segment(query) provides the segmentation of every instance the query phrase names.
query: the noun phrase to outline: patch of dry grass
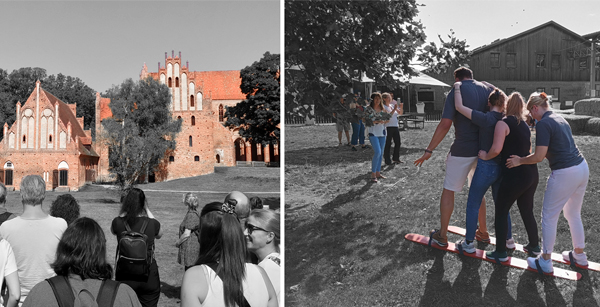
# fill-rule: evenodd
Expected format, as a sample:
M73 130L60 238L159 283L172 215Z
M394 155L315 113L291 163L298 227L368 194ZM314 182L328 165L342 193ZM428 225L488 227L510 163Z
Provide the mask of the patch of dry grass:
M426 123L424 128L401 132L402 142L401 159L407 163L395 166L383 166L383 174L389 178L373 185L369 180L372 150L354 152L348 147L338 148L335 126L286 127L286 165L285 169L286 217L286 306L457 306L483 304L494 306L517 305L565 305L596 306L600 295L598 291L600 273L581 271L583 279L575 282L551 278L541 278L536 274L522 270L509 268L433 249L405 240L404 235L408 233L427 234L429 230L439 227L439 199L443 185L445 156L453 139L453 129L420 170L411 163L423 153L438 123ZM590 260L600 262L600 236L594 235L600 225L600 209L597 204L600 193L600 181L596 174L600 173L600 138L593 136L575 136L576 143L588 161L591 174L582 214L586 230L587 252ZM457 194L451 225L465 226L465 206L468 192L466 188ZM550 172L546 161L539 164L540 177L535 206L539 229L541 208L546 179ZM569 229L565 219L561 218L558 227L556 251L571 249ZM526 242L526 234L517 207L512 206L513 231L516 242ZM488 228L493 232L493 202L488 191ZM493 251L493 247L480 244L479 248ZM451 235L449 239L456 242L460 237ZM524 254L515 253L516 257L525 258Z

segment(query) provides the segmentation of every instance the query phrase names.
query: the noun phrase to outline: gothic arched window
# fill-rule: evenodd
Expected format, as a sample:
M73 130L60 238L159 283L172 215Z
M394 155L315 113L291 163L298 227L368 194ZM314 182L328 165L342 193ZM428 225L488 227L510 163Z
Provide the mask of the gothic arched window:
M222 122L224 117L224 114L223 105L219 105L219 122Z

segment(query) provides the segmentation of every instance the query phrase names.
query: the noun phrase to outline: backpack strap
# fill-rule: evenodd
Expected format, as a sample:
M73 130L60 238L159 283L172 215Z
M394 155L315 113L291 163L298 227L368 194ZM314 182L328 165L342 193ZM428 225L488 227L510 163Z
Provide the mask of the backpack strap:
M70 284L66 276L55 276L46 280L50 285L54 293L56 299L58 303L59 307L73 307L75 298Z
M98 295L96 301L99 307L113 307L119 287L121 283L113 280L105 279L102 283L100 287Z
M8 220L8 218L13 214L10 212L6 212L1 214L0 215L0 224L1 224L7 220Z
M140 233L144 234L147 226L148 224L148 219L144 219L143 222L142 226L140 230ZM130 229L129 231L131 231Z
M223 274L222 270L217 272L218 264L214 262L212 263L210 263L204 264L213 270L219 277L223 282ZM246 298L244 296L243 299L242 305L238 306L241 307L251 307Z
M126 229L127 232L131 232L132 231L125 218L123 218L124 225Z

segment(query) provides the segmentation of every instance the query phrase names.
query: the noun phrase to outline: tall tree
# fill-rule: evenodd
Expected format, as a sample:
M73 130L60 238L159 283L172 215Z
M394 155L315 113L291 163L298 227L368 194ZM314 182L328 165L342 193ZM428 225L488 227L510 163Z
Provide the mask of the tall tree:
M109 149L109 171L116 175L118 185L123 189L127 189L131 187L138 181L139 177L153 171L163 160L167 151L175 149L176 143L175 139L181 128L181 119L173 119L170 109L170 93L168 87L151 78L135 82L131 79L127 79L123 83L108 90L105 96L111 99L110 107L114 117L103 120L103 125L107 133Z
M76 103L77 105L77 117L84 117L84 129L89 129L95 126L95 91L84 83L82 80L76 77L66 76L60 73L57 75L52 75L43 80L42 85L43 88L64 102L69 104Z
M28 67L15 70L9 74L4 70L0 68L0 126L7 122L10 127L15 121L16 104L19 100L22 104L28 99L35 87L36 81L41 81L41 86L46 90L64 102L77 104L77 117L84 116L84 129L89 129L94 127L95 117L95 91L89 87L79 78L68 76L62 74L47 76L45 69L36 67L35 68ZM91 133L95 134L93 128Z
M246 139L250 139L257 144L277 144L280 134L279 124L280 122L280 55L266 52L260 60L241 70L240 75L242 80L241 85L241 90L246 96L245 100L232 107L228 107L225 115L228 119L223 125L231 129L240 127L239 134Z
M419 48L427 41L422 23L416 19L419 5L415 0L347 1L325 1L310 0L306 1L285 1L286 103L286 110L301 110L305 101L329 103L326 99L333 93L347 92L352 84L352 79L359 79L363 73L374 79L379 84L394 88L400 86L399 77L406 77L417 74L409 65L416 58L431 68L444 66L447 62L468 56L466 43L451 36L448 41L441 41L441 46L431 43L423 48Z

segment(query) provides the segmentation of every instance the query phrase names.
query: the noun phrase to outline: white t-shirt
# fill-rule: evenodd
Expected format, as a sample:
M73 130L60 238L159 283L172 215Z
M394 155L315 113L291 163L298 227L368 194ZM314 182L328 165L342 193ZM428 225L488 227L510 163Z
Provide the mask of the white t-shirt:
M24 301L31 289L38 283L47 278L56 275L50 265L54 262L57 247L59 241L67 227L67 222L63 219L54 217L49 216L39 219L25 219L18 217L4 222L0 227L0 236L9 242L13 250L18 269L19 280L21 288L21 294L20 305Z
M13 251L8 241L4 240L5 239L0 239L0 289L4 281L4 277L13 273L17 271L17 266ZM0 304L4 305L4 302L1 296L0 298Z
M398 109L392 113L394 106L397 103L394 99L388 106L384 105L384 107L388 113L391 113L391 117L389 121L386 125L386 127L398 127L398 121L397 117L398 113Z
M279 259L280 256L279 253L271 253L264 258L258 265L264 269L268 276L275 290L277 298L277 300L281 305L280 296L280 264L276 263L273 258Z
M267 306L269 298L267 287L264 279L257 266L252 264L245 264L246 270L245 278L242 283L243 287L243 293L250 306L256 307ZM213 270L206 265L202 265L202 270L203 269L209 285L208 293L202 305L203 306L218 307L224 307L225 303L223 293L223 282Z

